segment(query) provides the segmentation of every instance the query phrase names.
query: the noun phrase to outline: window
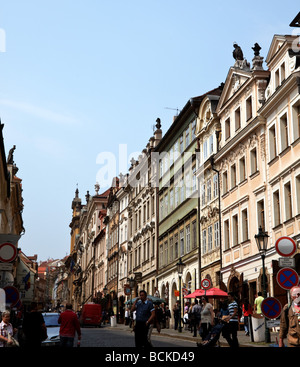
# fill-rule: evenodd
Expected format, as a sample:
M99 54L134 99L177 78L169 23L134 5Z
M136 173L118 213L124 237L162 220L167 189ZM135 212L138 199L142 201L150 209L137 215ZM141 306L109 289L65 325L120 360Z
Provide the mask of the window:
M216 222L214 225L214 244L215 248L219 247L219 222Z
M193 142L196 137L195 133L196 135L196 120L193 120L192 125L192 140Z
M297 213L300 214L300 176L299 174L296 178L296 189L297 199L296 197L297 203Z
M174 208L174 202L173 187L170 191L170 212L172 212Z
M274 159L277 155L276 140L276 132L275 123L269 130L269 142L270 156L270 160Z
M184 180L185 179L181 178L180 183L180 199L182 203L184 200L184 193L185 191Z
M248 214L247 209L246 209L242 211L242 238L243 242L249 239L248 224Z
M173 250L174 252L173 243L173 237L171 237L170 240L170 248L169 259L171 263L173 260Z
M185 132L186 147L188 147L190 143L190 138L189 127L188 127Z
M229 220L225 220L224 223L224 236L225 250L229 249L230 248L229 235Z
M180 151L181 155L182 154L184 150L183 139L183 135L181 135L179 139Z
M204 230L202 232L202 251L204 255L207 251L207 247L206 246L207 240L206 235L207 237L207 232L208 231Z
M236 166L234 163L231 167L231 189L235 187L236 185Z
M238 215L234 215L232 219L232 225L233 229L232 227L233 233L232 231L233 237L233 246L237 245L239 243L238 238L239 227L238 226Z
M293 129L294 141L300 138L300 103L298 100L298 105L296 105L296 104L292 106L292 111L293 125Z
M213 152L213 148L214 150L213 145L213 136L212 134L209 138L209 154L210 156Z
M285 150L288 146L289 145L288 140L288 129L287 114L285 113L280 119L280 125L281 143L281 151Z
M240 179L240 183L244 181L246 178L246 172L245 161L245 157L242 157L239 161L239 169Z
M179 203L179 190L178 183L176 183L175 186L175 207L177 207Z
M192 192L195 192L197 189L197 182L196 171L196 167L195 165L192 169L193 174L192 181Z
M191 248L190 247L190 225L186 226L186 251L187 253L190 252Z
M193 237L192 242L192 247L193 249L197 247L197 233L196 226L196 222L195 220L192 224L192 237L193 235L192 239Z
M186 183L186 198L190 197L191 193L191 187L190 176L190 172L191 171L187 172L185 181Z
M227 193L228 191L228 181L227 172L226 170L223 174L223 195Z
M291 191L291 187L290 183L288 183L284 185L284 190L285 208L285 220L288 220L292 218L292 204Z
M277 191L273 193L273 201L274 219L274 226L278 226L281 222L280 213L280 199L279 190L277 190Z
M280 77L279 70L278 68L275 72L275 90L278 86L279 88L280 82Z
M202 205L203 207L206 203L205 197L206 191L206 186L207 185L203 184L201 186L201 199Z
M164 213L166 217L168 214L168 194L166 194L164 198L165 201L164 206Z
M216 173L213 177L213 193L215 199L218 195L218 176Z
M178 234L176 234L175 237L175 244L174 248L175 252L175 259L179 258L178 257Z
M212 226L209 226L208 229L208 251L211 251L212 249Z
M210 202L211 200L211 182L210 178L207 182L207 201Z
M246 101L246 121L250 120L252 117L252 97L250 96Z
M164 201L162 198L160 201L160 219L161 221L164 217Z
M168 241L166 241L164 245L165 250L164 263L166 265L168 265L169 258L168 251L169 250L168 247Z
M236 111L235 109L235 130L236 132L239 128L240 130L241 124L241 116L240 109L239 107Z
M261 226L263 231L265 231L265 218L264 201L262 200L257 203L257 212L258 228Z
M184 254L184 230L181 230L180 233L180 256L183 256Z
M228 118L225 122L225 140L227 140L230 136L230 118Z
M281 84L285 79L285 63L283 63L280 68L281 76Z
M250 157L251 171L251 175L257 172L258 169L257 164L257 149L255 148L250 151Z
M206 160L208 156L208 152L207 145L208 144L207 139L203 144L203 157L204 161Z
M160 253L159 262L161 268L164 264L163 255L163 246L161 243L160 247L160 251L159 251Z

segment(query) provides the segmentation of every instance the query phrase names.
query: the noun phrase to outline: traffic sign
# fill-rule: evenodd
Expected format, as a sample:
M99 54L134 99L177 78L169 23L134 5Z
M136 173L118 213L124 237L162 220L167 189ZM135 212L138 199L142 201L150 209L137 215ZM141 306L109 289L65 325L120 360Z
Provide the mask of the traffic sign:
M0 245L0 262L13 262L17 255L17 251L16 246L8 242L6 242L1 244Z
M3 288L6 294L6 303L11 307L13 307L18 303L20 296L19 292L15 287L11 286L6 286L8 287Z
M279 267L284 268L284 267L295 268L295 258L292 258L282 257L278 259L279 261Z
M186 288L182 288L182 293L184 296L188 295L188 289Z
M275 319L280 316L282 310L282 306L280 302L275 298L271 297L267 297L269 298L264 299L261 305L261 308L262 312L266 318L271 319Z
M282 237L278 238L275 244L275 247L277 252L280 256L289 257L293 255L296 251L296 243L292 238L288 237Z
M280 270L279 270L277 274L277 281L280 286L284 289L288 290L295 286L299 284L299 276L297 272L294 269L290 268L284 268Z
M206 278L201 281L201 285L203 289L209 289L211 286L211 281L208 279Z

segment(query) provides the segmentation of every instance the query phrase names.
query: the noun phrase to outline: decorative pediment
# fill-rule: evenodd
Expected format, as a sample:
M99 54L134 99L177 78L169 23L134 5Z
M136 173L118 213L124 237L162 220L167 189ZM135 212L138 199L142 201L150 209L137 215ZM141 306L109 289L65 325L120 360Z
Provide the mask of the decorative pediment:
M270 61L279 50L286 41L286 37L283 35L274 35L273 39L270 46L268 54L266 60L267 65Z
M235 94L237 94L240 88L251 78L253 72L240 69L233 67L231 67L228 73L223 91L217 108L218 112L222 109L229 100L233 98Z

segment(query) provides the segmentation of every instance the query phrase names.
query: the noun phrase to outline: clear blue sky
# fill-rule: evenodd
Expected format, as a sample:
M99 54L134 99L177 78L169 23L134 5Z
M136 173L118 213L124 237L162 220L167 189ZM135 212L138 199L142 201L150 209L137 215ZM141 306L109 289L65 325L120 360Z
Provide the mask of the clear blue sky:
M4 128L6 155L14 144L17 148L14 157L19 170L18 175L23 181L24 212L23 216L26 232L18 244L27 255L38 254L38 259L61 258L69 253L70 239L71 204L77 184L83 201L87 190L93 195L98 171L101 167L96 161L98 154L105 151L118 155L119 144L127 144L128 153L139 152L144 148L153 132L152 128L157 117L161 118L163 133L169 128L176 111L167 108L181 109L191 97L200 95L216 87L225 80L229 69L234 63L232 55L234 41L242 47L245 57L251 62L253 55L252 47L256 41L262 46L261 54L265 58L274 34L290 34L294 30L288 26L299 10L295 1L257 1L239 2L235 1L165 0L142 1L138 0L72 0L12 0L0 2L0 29L5 32L6 50L0 53L0 115Z

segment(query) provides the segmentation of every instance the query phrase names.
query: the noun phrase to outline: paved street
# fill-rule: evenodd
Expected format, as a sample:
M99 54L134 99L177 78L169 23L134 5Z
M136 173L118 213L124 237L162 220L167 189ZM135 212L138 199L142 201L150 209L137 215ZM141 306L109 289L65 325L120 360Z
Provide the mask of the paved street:
M82 334L81 347L135 347L134 338L134 334L127 330L123 330L112 328L108 326L101 328L82 328ZM173 347L196 347L196 341L181 340L165 336L152 335L152 342L154 347L160 347L164 348Z

